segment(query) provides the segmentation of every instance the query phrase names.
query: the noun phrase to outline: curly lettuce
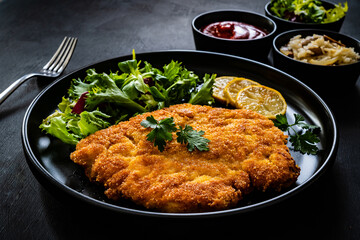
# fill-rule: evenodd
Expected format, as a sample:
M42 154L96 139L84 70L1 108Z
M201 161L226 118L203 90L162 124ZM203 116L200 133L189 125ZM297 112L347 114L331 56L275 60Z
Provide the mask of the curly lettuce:
M205 74L204 78L201 78L193 72L186 69L180 62L172 61L168 64L164 65L162 69L155 68L149 62L144 62L143 67L140 67L141 63L136 60L135 55L133 55L133 59L117 63L119 70L116 72L104 73L99 73L94 69L89 69L86 71L87 75L84 79L73 79L70 87L68 91L68 97L63 97L56 111L45 119L40 126L43 131L58 138L64 142L73 145L83 138L99 130L127 119L134 115L163 108L175 104L187 102L194 104L202 104L211 105L214 101L212 94L212 88L216 75Z
M278 17L291 21L295 22L312 23L328 23L336 21L344 17L348 9L348 5L346 1L343 5L340 3L335 5L335 7L331 9L325 9L322 5L321 1L315 0L272 0L270 9L272 13Z
M58 106L59 109L45 119L43 121L40 126L40 129L68 144L75 145L81 139L99 130L110 126L110 123L105 120L111 116L97 110L91 111L84 111L79 114L72 113L73 104L66 98L62 98L62 102Z

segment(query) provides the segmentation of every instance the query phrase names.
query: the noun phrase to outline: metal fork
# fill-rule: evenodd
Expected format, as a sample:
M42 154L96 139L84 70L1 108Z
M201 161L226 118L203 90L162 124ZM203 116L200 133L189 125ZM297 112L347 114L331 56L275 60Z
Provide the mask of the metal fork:
M33 77L38 76L50 77L54 78L59 76L63 71L67 65L74 51L77 42L77 38L69 37L65 37L61 44L50 60L39 72L31 73L25 75L20 78L13 83L6 89L0 94L0 104L13 92L23 83L27 80Z

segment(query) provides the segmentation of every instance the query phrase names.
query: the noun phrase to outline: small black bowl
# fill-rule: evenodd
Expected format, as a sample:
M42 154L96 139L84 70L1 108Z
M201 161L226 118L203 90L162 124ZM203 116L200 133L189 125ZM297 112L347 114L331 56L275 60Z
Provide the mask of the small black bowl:
M298 30L294 30L285 32L275 37L273 41L273 63L276 68L281 69L290 74L296 77L315 91L325 99L334 94L339 92L344 93L354 88L360 74L360 61L351 64L334 66L324 66L312 64L296 60L291 57L287 56L280 52L280 48L288 43L292 37L300 34L303 38L307 36L312 36L313 34L326 35L333 39L342 43L347 47L353 47L355 52L360 53L360 42L356 39L346 35L331 31L312 29L302 29Z
M328 23L302 23L289 21L276 16L272 13L270 9L271 7L271 2L268 2L265 6L265 15L271 19L275 22L278 28L277 29L277 33L279 33L290 30L301 29L317 29L334 31L339 32L341 28L345 18L345 16L337 21ZM336 6L332 3L324 1L321 1L325 9L330 9L335 7Z
M271 43L275 35L274 35L277 28L275 23L270 18L253 12L237 10L217 10L200 14L193 19L192 24L193 35L195 43L196 49L200 50L224 53L235 55L260 61L266 61L271 47ZM265 30L268 34L264 37L256 39L246 40L248 39L234 40L215 37L204 34L200 29L212 23L213 23L223 21L236 21L246 23Z

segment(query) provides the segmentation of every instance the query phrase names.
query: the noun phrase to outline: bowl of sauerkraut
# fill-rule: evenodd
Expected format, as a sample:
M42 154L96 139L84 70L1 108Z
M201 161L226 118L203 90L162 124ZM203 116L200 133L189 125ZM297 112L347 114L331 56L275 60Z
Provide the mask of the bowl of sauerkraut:
M337 32L315 29L302 29L284 32L275 37L273 41L273 62L274 66L296 77L321 95L332 94L332 91L338 91L342 89L351 87L355 85L360 75L360 44L359 40Z

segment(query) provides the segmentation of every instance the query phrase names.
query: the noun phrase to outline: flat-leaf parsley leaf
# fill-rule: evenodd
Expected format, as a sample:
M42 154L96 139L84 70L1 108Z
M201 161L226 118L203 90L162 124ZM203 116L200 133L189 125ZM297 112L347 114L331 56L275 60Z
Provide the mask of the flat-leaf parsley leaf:
M207 151L209 150L208 146L208 142L210 142L210 140L203 137L202 136L205 132L201 130L202 131L197 131L192 128L191 126L187 125L185 125L184 130L180 125L179 129L180 131L176 133L178 137L177 138L177 142L187 144L187 147L190 152L194 150L196 146L196 148L201 151Z
M158 146L158 149L162 152L164 149L165 144L166 146L166 141L171 141L172 139L172 132L175 132L177 129L174 122L172 117L170 118L166 118L162 120L158 121L151 115L141 122L141 126L147 128L149 127L154 129L147 135L147 140L153 142L155 146Z
M317 154L318 150L316 143L320 142L320 138L316 135L315 131L319 131L321 127L305 123L305 119L302 115L298 114L294 114L295 120L294 124L289 124L287 119L285 115L277 115L274 121L275 126L283 131L287 131L290 135L289 140L294 148L295 151L299 151L303 154ZM296 130L296 127L301 128L300 130Z
M176 132L177 137L177 141L182 144L187 144L187 147L190 152L196 148L200 151L209 151L208 144L211 141L201 136L206 132L202 131L198 131L194 130L191 126L187 125L183 128L181 126L177 128L172 117L168 118L158 121L151 115L144 120L140 123L142 127L154 129L146 136L148 141L154 142L154 146L157 146L160 152L163 151L167 141L172 141L172 132Z

